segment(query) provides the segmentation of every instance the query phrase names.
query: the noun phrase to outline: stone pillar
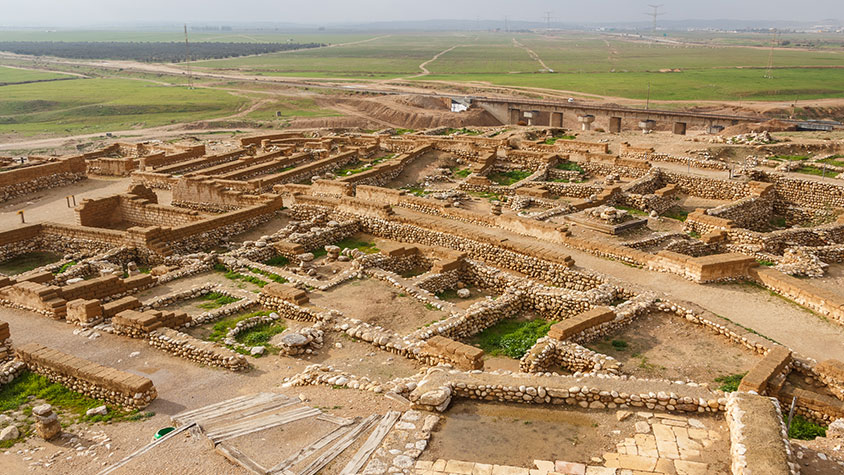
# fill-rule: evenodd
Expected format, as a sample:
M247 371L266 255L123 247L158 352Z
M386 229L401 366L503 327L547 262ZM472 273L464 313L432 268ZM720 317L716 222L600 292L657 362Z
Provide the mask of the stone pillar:
M45 440L51 440L61 433L61 426L56 415L53 411L51 405L47 404L43 404L33 408L32 413L36 417L35 430L38 436Z
M590 114L586 115L578 116L578 121L581 122L582 131L590 131L592 124L595 120L595 116Z
M673 133L679 135L686 135L687 124L684 122L675 122L674 125L673 129Z
M644 120L639 122L639 128L642 129L644 135L652 132L654 131L656 125L655 121L648 119L649 120Z
M491 202L491 206L490 211L492 215L499 216L502 214L502 204L499 200L495 200Z
M622 118L620 117L610 117L609 126L609 132L612 133L619 133L621 132L622 124Z

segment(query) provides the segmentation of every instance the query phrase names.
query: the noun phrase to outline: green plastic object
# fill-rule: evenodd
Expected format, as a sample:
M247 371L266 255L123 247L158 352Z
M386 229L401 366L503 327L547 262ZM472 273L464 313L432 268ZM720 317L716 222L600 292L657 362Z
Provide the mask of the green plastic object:
M154 437L156 440L161 438L176 429L173 427L166 427L156 432Z

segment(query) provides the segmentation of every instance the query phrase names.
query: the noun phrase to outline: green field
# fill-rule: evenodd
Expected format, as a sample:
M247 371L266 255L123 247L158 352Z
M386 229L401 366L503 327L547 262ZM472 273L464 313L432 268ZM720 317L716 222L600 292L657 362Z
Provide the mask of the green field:
M80 41L103 42L158 42L163 41L184 42L184 29L178 27L165 30L136 31L104 30L52 30L48 31L31 29L27 30L0 30L0 41L62 41L69 42ZM294 41L291 42L306 43L313 42L331 44L354 42L380 36L384 33L337 32L301 31L254 30L236 31L194 31L189 29L189 37L191 42L240 42L253 43Z
M146 127L215 118L235 113L247 100L224 91L200 88L192 90L182 87L164 86L142 81L123 79L79 79L75 80L3 86L0 96L0 133L12 133L26 135L45 133L67 134L72 133L90 133Z
M32 81L38 81L68 78L72 76L56 73L28 70L0 66L0 85L20 83Z

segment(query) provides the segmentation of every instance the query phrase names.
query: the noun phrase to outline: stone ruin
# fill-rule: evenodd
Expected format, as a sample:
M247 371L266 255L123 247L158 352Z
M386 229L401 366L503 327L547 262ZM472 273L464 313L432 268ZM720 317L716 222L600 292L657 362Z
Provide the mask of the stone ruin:
M740 177L714 176L727 166L718 160L671 156L625 143L616 156L605 143L559 140L553 144L467 136L282 133L244 138L228 151L119 144L97 152L0 173L7 197L57 186L95 174L126 176L126 193L81 201L74 210L77 224L39 222L0 231L0 262L38 251L54 252L60 259L24 273L0 277L0 303L21 318L62 321L85 338L116 345L138 340L189 365L232 372L232 381L243 381L259 357L320 362L278 379L283 389L315 385L369 392L406 406L403 413L387 413L375 429L376 420L358 419L354 430L371 435L348 467L367 473L620 473L630 470L706 473L721 461L734 473L799 473L793 445L784 433L783 410L793 403L797 414L838 434L844 412L844 362L810 357L691 303L677 301L616 276L577 265L583 254L624 263L638 271L668 273L693 285L739 281L751 282L827 318L832 326L844 323L844 296L801 276L821 278L830 266L844 263L844 213L844 185L800 178L791 172L753 168ZM456 459L425 460L427 441L457 401L542 406L561 411L612 411L620 421L634 417L637 431L612 451L588 461L537 460L536 469ZM636 377L624 363L596 349L596 344L650 317L685 325L755 359L735 392L724 392L703 381ZM0 383L9 384L24 371L35 372L86 395L128 410L146 408L160 395L152 379L57 350L34 335L13 348L8 324L0 324ZM508 370L487 368L493 360L471 339L497 324L524 316L553 322ZM440 317L434 321L395 322L355 312L335 292L359 282L375 282ZM417 374L387 379L355 373L356 362L331 359L345 345L358 345L417 366ZM452 160L466 171L418 176L419 187L396 188L395 182L421 158ZM41 404L33 409L36 435L48 441L62 432L55 408ZM691 210L672 232L653 231L649 226L665 225L678 202L689 197L722 204ZM245 467L253 463L223 442L225 436L212 431L205 434L219 453ZM199 330L238 317L217 340L206 339ZM182 309L207 296L225 302L191 314ZM721 422L727 429L728 448L718 450L713 426ZM256 343L242 337L282 325L285 329ZM677 163L713 173L682 173ZM160 190L170 190L171 204L159 204ZM213 275L237 284L201 280ZM506 185L499 176L524 176ZM395 441L418 444L410 451ZM376 296L360 293L355 298L365 301ZM774 218L786 224L774 230Z

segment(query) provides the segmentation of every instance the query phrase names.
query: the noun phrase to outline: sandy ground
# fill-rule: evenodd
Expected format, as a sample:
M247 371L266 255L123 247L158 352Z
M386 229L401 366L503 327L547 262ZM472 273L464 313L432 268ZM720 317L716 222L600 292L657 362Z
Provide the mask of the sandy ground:
M0 204L0 228L7 229L20 225L20 217L16 212L23 210L26 223L36 223L46 221L68 224L76 224L76 216L72 207L68 207L65 197L71 195L75 196L77 205L81 204L83 199L90 198L100 198L125 192L128 188L130 182L130 178L114 178L93 177L62 187L41 191L14 199Z
M591 349L611 356L620 362L624 373L647 379L687 380L718 385L714 380L718 377L747 372L761 357L726 341L720 336L697 326L662 313L653 313L640 317L628 326L600 341L587 345ZM626 348L617 348L613 346L612 341L626 342Z

